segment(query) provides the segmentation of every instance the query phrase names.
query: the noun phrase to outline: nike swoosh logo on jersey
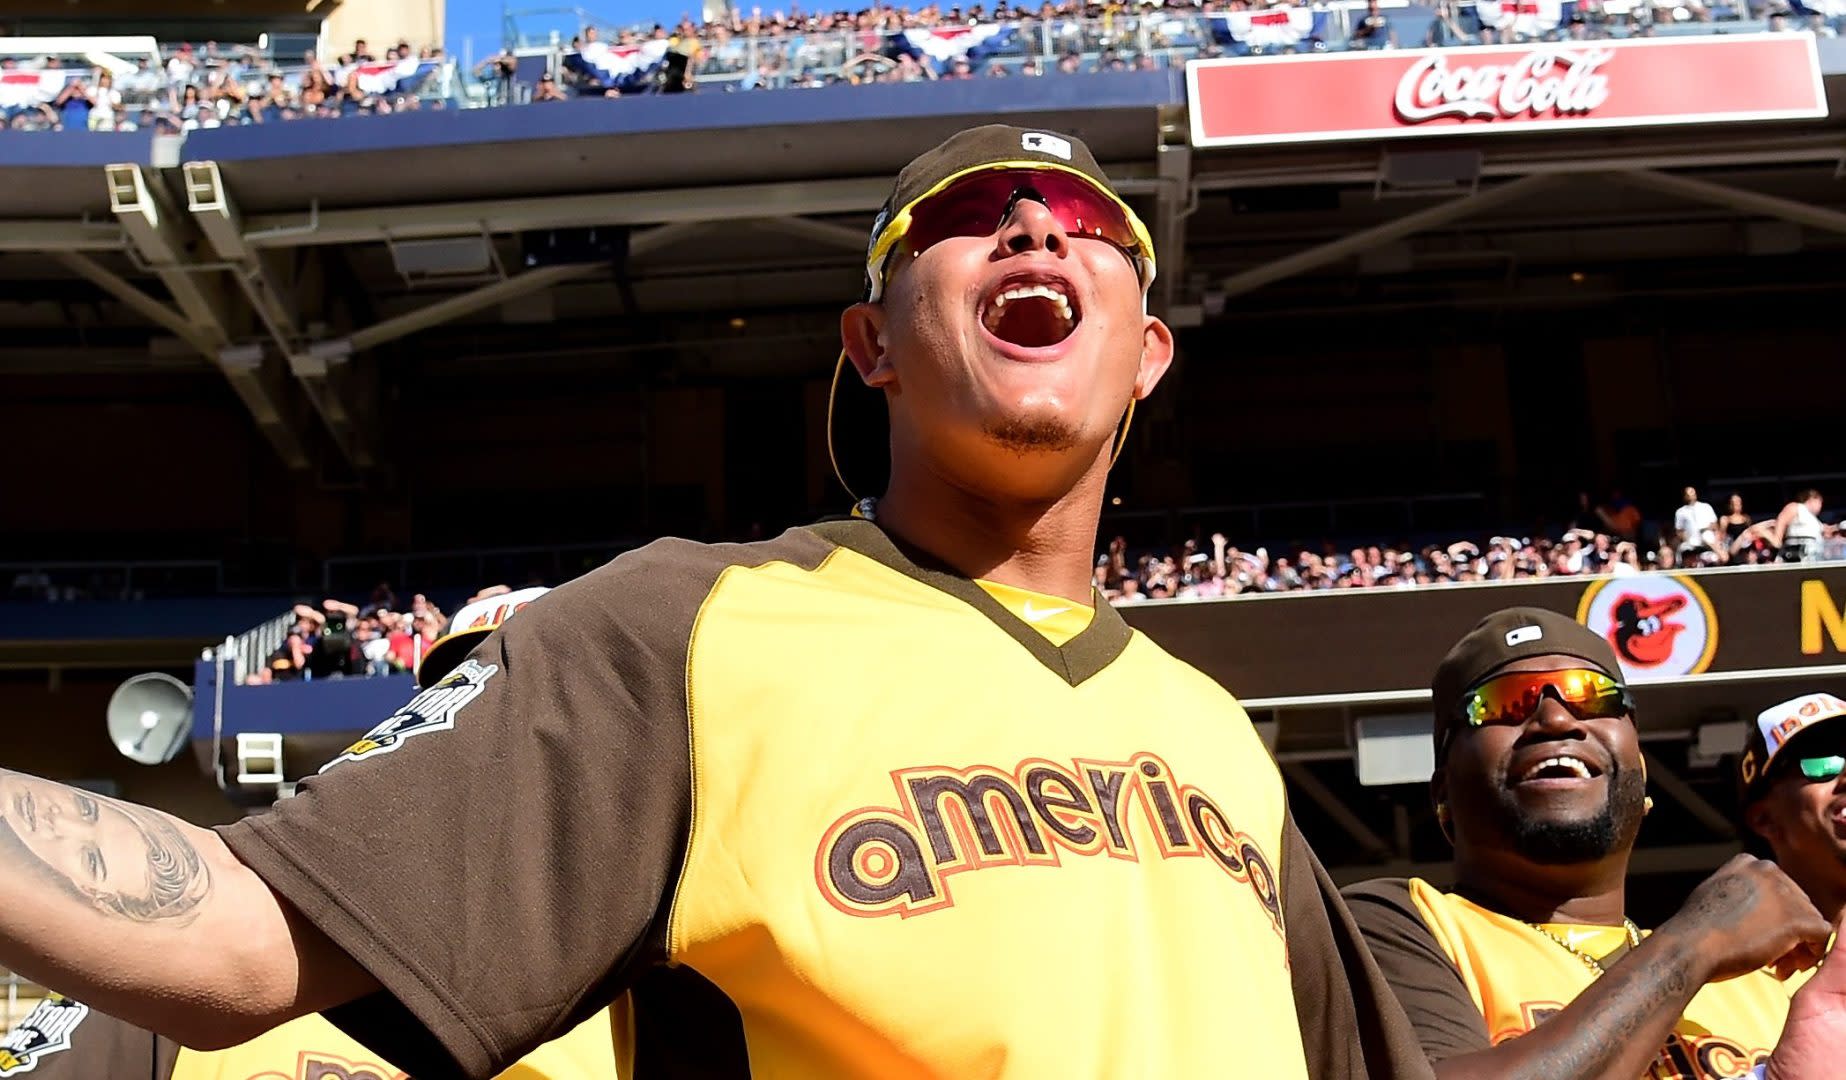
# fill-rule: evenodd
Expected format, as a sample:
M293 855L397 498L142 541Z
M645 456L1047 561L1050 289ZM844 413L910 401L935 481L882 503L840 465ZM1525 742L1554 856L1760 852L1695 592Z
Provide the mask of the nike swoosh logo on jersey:
M1022 614L1024 620L1030 623L1037 623L1072 609L1068 606L1045 608L1038 608L1029 600L1024 603Z

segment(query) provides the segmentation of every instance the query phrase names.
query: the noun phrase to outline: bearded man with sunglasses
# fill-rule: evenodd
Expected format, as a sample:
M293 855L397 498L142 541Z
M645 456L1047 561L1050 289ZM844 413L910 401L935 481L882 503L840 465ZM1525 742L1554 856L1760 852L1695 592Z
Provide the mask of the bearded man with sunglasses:
M1278 771L1233 697L1129 628L1092 588L1090 565L1105 481L1133 402L1151 391L1171 359L1172 335L1144 306L1156 259L1145 229L1078 140L995 125L960 133L903 169L870 237L867 299L843 315L844 356L888 408L892 465L884 494L849 517L746 546L660 541L537 599L445 677L268 813L214 832L127 807L165 840L161 893L129 913L99 902L97 874L129 876L151 857L127 836L90 851L56 850L40 873L0 876L0 962L127 1020L207 1045L238 1041L296 1014L317 1010L418 1080L487 1076L623 993L615 1030L625 1076L1427 1077L1429 1067L1338 896L1291 821ZM67 789L20 777L30 794Z
M1446 892L1420 879L1372 881L1346 890L1354 915L1441 1078L1716 1080L1751 1075L1793 1080L1836 1075L1846 971L1812 979L1791 1017L1789 988L1770 970L1810 966L1827 940L1830 927L1792 881L1770 863L1739 855L1697 888L1678 914L1648 935L1627 918L1624 901L1627 864L1648 800L1632 701L1611 644L1564 614L1514 607L1478 623L1446 656L1432 681L1437 769L1431 781L1438 818L1455 847L1455 885Z

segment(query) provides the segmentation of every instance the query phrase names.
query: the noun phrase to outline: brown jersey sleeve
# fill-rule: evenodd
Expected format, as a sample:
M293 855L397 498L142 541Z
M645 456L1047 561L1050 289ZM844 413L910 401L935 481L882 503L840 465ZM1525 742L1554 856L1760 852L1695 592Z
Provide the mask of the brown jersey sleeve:
M1403 1011L1360 936L1360 932L1332 880L1310 848L1290 816L1285 820L1280 889L1296 1006L1310 1076L1323 1080L1342 1078L1428 1078L1434 1074Z
M488 638L465 662L272 810L221 830L231 850L376 978L385 991L326 1013L336 1025L419 1080L490 1076L607 1003L664 955L665 921L687 842L691 793L685 662L696 613L726 566L773 560L817 562L831 546L801 529L766 544L720 547L662 540L539 598Z
M1353 916L1378 965L1404 1009L1431 1062L1491 1048L1491 1042L1484 1019L1455 966L1417 912L1405 879L1377 879L1349 887L1343 892Z
M0 1076L29 1075L34 1080L172 1080L178 1045L169 1040L69 999L54 996L40 1002L0 1040Z

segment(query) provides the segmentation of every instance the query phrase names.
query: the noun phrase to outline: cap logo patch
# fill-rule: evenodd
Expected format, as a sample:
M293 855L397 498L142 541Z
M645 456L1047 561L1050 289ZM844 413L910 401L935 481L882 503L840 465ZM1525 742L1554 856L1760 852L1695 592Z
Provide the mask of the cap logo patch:
M1057 157L1069 162L1073 155L1073 148L1068 140L1052 134L1037 132L1028 132L1022 135L1022 145L1025 150Z
M1515 647L1521 644L1542 639L1543 631L1541 627L1535 625L1520 627L1505 633L1505 642L1508 647Z

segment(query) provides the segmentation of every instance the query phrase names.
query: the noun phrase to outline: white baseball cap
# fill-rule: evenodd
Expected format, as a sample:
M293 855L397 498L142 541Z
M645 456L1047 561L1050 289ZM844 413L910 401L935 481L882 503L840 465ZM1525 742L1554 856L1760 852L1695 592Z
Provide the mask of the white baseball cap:
M428 687L459 665L477 645L515 613L550 590L542 585L483 598L465 605L451 618L446 632L425 651L417 667L416 676L419 687Z
M1810 729L1834 719L1846 716L1846 701L1829 693L1819 692L1800 696L1768 708L1759 713L1746 741L1746 750L1739 763L1739 783L1746 802L1755 797L1775 757L1798 736Z

